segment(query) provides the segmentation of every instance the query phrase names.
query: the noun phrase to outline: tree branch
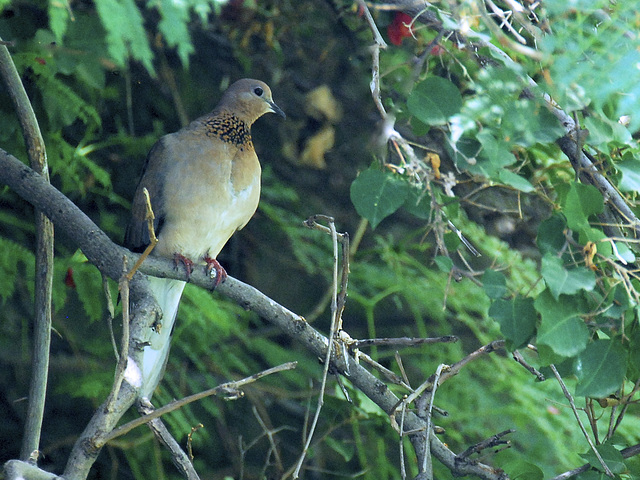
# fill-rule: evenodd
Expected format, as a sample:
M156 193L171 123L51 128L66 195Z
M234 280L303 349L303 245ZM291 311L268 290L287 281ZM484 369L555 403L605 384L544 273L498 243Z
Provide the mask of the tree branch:
M51 311L53 281L54 235L53 224L40 210L36 210L36 231L35 302L32 362L32 367L25 427L20 456L24 460L37 461L43 417L48 376L52 318ZM12 59L5 43L0 38L0 73L13 103L21 126L31 166L48 181L48 169L45 146L35 114Z

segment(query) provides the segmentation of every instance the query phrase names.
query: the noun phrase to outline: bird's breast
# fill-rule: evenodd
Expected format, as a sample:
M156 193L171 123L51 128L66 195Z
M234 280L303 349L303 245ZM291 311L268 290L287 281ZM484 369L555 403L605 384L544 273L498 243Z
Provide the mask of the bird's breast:
M164 198L166 214L164 225L159 237L158 254L170 256L177 251L197 262L206 256L215 258L235 231L243 227L253 215L258 205L260 193L260 166L254 151L248 152L252 155L238 156L243 152L223 143L216 151L216 156L207 155L204 150L173 165L171 173L174 179L165 185Z

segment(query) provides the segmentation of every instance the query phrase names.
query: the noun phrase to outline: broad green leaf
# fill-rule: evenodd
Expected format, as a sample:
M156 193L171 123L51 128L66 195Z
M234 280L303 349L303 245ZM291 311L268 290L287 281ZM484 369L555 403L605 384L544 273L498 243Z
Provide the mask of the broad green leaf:
M593 186L572 182L562 205L563 211L566 217L569 228L578 231L589 227L588 216L603 212L604 204L602 194Z
M556 117L546 108L544 106L538 105L538 110L536 113L537 127L532 132L534 141L542 143L549 143L553 142L565 134L565 130L564 129Z
M542 262L541 273L551 292L557 300L561 294L574 294L583 289L590 292L595 287L596 281L595 273L591 270L585 267L577 267L569 270L564 267L562 259L548 254L543 257Z
M490 269L485 271L482 278L482 285L488 297L492 299L497 299L501 298L505 295L507 290L506 283L506 277L501 273Z
M580 316L584 312L585 306L583 302L576 298L564 295L560 300L554 298L549 290L545 290L534 302L535 308L540 314L542 319L537 336L538 343L549 346L555 354L565 357L571 357L577 355L585 349L589 338L589 330Z
M542 254L557 254L562 248L567 241L564 232L567 226L564 218L560 215L554 215L543 221L538 228L536 242L539 249Z
M627 468L624 462L624 458L619 450L617 450L613 445L606 444L602 445L596 445L596 449L612 473L617 474L625 472ZM595 469L601 472L604 472L604 468L595 454L590 448L586 453L579 455Z
M429 219L431 212L431 199L426 190L411 186L409 190L407 197L404 203L404 207L408 212L421 219Z
M516 158L511 152L508 144L502 140L498 139L488 130L484 130L478 133L476 137L482 146L482 149L475 164L471 164L466 167L469 172L483 175L490 177L498 176L500 171L505 167L511 165L516 162Z
M514 350L519 348L526 344L534 334L537 317L533 300L529 298L518 297L508 300L499 299L494 302L489 309L489 315L499 323L501 332L509 343L508 350Z
M462 97L457 87L448 80L440 77L430 77L416 85L409 96L407 102L408 110L421 121L428 125L440 125L445 124L450 117L459 112L462 106Z
M622 177L618 185L621 191L626 191L624 192L632 191L636 192L640 191L640 160L632 159L615 164L616 168L622 173Z
M588 346L577 358L575 364L575 371L578 381L576 388L576 395L602 398L616 391L622 384L626 371L626 355L618 340L597 340Z
M361 173L352 183L350 191L351 200L359 214L369 221L373 229L385 218L395 212L405 201L410 189L408 183L394 174L371 168Z
M529 193L534 191L535 189L531 183L527 179L508 170L503 169L498 172L498 179L505 184L525 193Z

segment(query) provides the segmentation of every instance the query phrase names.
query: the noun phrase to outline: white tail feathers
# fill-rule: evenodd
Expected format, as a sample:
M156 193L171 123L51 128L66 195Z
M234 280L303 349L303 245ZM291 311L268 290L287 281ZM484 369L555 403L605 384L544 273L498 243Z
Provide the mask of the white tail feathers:
M144 347L142 359L142 384L139 396L150 399L159 382L162 378L169 353L171 336L185 282L178 280L149 277L150 289L163 313L161 328L158 333L152 332L150 339L150 345Z

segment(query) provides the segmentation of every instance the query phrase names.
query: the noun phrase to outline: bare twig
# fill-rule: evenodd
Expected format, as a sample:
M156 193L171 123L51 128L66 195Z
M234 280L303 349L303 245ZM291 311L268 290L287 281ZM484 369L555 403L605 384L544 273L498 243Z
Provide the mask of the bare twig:
M119 283L119 289L122 306L122 332L120 353L114 376L114 382L109 396L106 402L106 411L114 411L114 404L117 400L124 377L125 370L127 366L130 336L129 297L130 280L126 273L128 268L127 259L125 256L123 259L123 274Z
M590 447L601 464L606 475L613 478L613 474L591 440L580 418L572 396L568 390L565 384L555 366L551 363L550 367L560 385L563 392L569 403L580 428Z
M410 347L427 344L444 343L456 343L459 339L455 336L450 335L446 336L431 338L412 338L408 337L388 338L362 339L354 339L349 346L351 348L358 348L372 346L385 346Z
M188 454L182 449L180 445L167 428L160 418L154 418L147 423L154 435L167 449L170 452L173 463L183 476L188 480L199 480L199 476L196 471ZM138 410L140 414L145 416L154 413L154 406L145 398L141 398L138 402Z
M331 363L331 358L333 350L334 340L341 322L339 315L341 312L338 308L338 266L339 262L338 255L338 236L333 218L316 215L315 218L323 218L328 221L330 234L332 239L334 263L333 268L333 292L331 302L331 324L327 350L326 351L324 361L324 366L320 390L316 410L307 437L303 450L293 474L293 478L297 479L308 451L319 417L324 401L324 396L328 374ZM316 227L320 226L314 220Z
M189 404L207 397L215 395L227 395L229 399L236 399L244 396L239 388L269 375L283 371L294 369L298 362L288 362L268 369L237 381L229 382L220 385L214 388L203 391L174 401L162 407L156 409L144 416L133 420L110 432L101 440L103 444L129 432L135 428L161 416L183 407Z
M515 432L515 429L508 429L478 443L470 447L466 450L458 455L459 458L466 458L475 453L479 453L483 450L488 448L492 448L498 445L508 444L511 443L507 440L503 440L502 437Z
M534 375L535 375L538 381L545 381L545 376L534 367L527 363L522 355L519 351L515 350L512 354L513 358L517 362Z

